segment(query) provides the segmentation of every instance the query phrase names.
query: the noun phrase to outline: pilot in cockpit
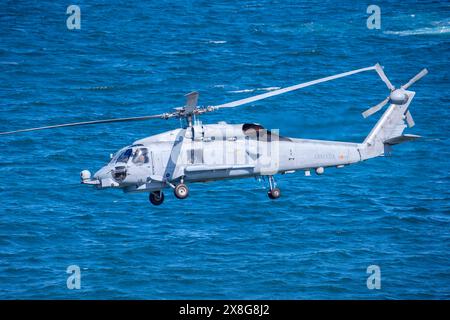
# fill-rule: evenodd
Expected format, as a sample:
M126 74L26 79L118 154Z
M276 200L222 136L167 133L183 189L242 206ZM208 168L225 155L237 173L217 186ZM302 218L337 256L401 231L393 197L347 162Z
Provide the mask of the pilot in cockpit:
M136 150L134 155L133 158L133 163L135 163L137 165L141 165L148 162L148 152L146 148L140 148Z

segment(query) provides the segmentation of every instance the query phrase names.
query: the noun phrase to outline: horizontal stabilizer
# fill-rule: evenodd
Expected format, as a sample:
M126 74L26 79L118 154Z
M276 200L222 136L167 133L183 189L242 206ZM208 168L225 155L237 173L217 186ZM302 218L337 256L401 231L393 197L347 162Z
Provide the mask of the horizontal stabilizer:
M393 145L399 144L404 142L413 141L417 139L421 138L421 136L409 134L404 134L406 135L403 135L388 139L389 140L384 141L384 144Z

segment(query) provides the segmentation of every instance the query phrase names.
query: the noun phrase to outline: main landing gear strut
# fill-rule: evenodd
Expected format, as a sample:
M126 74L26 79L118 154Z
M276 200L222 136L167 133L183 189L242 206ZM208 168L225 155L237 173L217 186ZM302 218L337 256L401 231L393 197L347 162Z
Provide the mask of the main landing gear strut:
M274 178L271 174L270 176L268 176L270 190L268 192L268 197L271 199L276 199L280 197L281 196L281 192L279 188L276 185L276 183Z
M176 186L171 184L170 185L174 190L174 195L179 199L184 199L188 197L189 193L189 189L186 184L185 185L183 181L179 181L181 182ZM268 197L271 199L278 199L281 195L281 191L277 186L274 178L271 174L268 177L269 186ZM164 194L162 190L157 191L149 193L149 198L150 202L154 205L161 205L164 200Z

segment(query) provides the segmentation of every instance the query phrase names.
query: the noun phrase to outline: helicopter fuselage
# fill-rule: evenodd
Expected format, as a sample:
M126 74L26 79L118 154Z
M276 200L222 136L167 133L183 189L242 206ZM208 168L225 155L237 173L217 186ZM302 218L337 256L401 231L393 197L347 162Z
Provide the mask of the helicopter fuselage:
M136 141L133 145L123 148L112 157L111 162L94 174L93 179L85 179L85 183L94 184L99 188L121 188L126 192L150 192L173 186L180 182L203 182L226 179L265 176L270 176L280 173L289 173L299 170L304 170L308 173L312 168L320 175L325 167L336 166L341 167L361 160L361 155L358 148L360 144L354 143L290 138L281 136L275 131L267 130L257 124L231 124L221 123L204 125L198 122L189 127L172 130Z

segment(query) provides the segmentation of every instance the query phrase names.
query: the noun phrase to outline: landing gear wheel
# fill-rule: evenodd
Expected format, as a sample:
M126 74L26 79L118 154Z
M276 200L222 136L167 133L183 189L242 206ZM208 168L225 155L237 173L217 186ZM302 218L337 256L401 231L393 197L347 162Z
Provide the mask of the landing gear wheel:
M268 193L268 197L271 199L276 199L280 197L281 196L281 192L279 188L275 188L271 190Z
M187 198L189 194L189 190L187 186L185 184L181 183L175 187L174 192L175 196L179 199L183 199Z
M155 192L151 192L149 195L149 201L154 205L160 205L163 203L164 199L164 193L161 191L157 191Z

